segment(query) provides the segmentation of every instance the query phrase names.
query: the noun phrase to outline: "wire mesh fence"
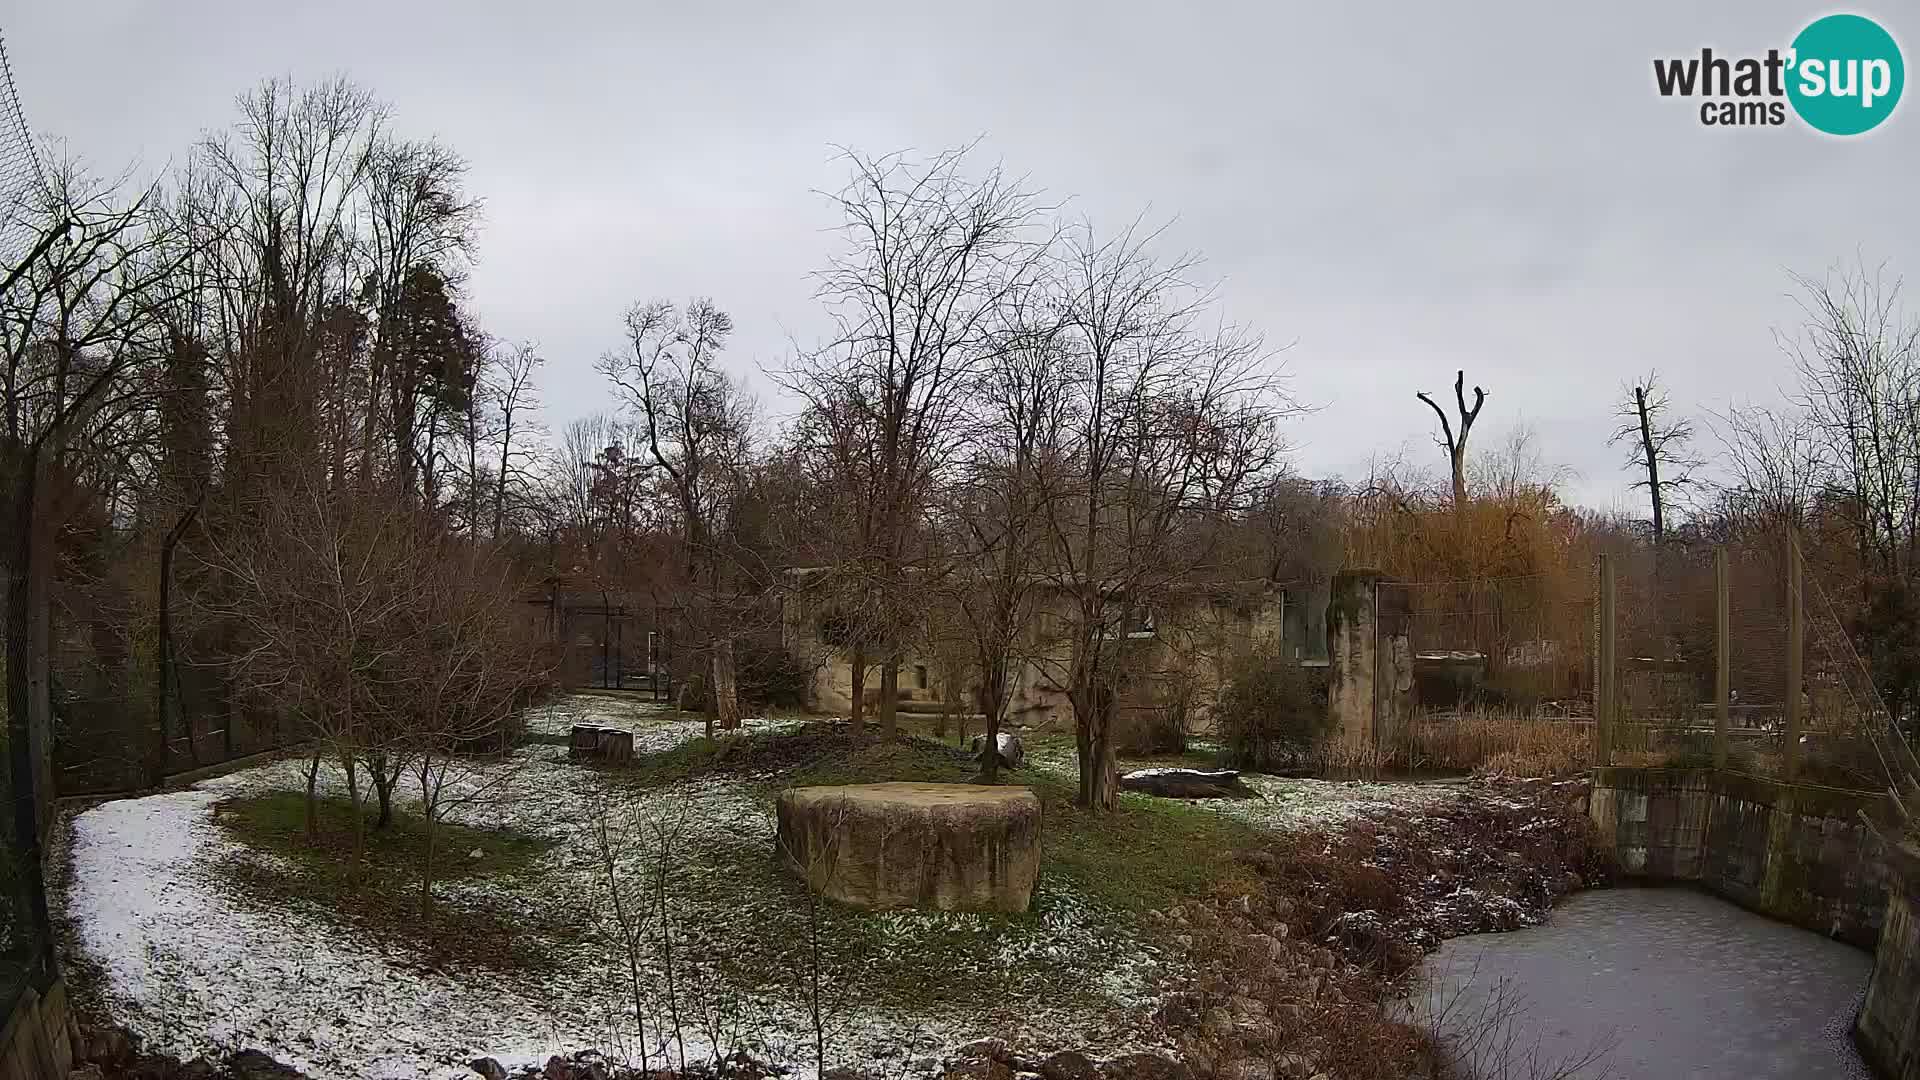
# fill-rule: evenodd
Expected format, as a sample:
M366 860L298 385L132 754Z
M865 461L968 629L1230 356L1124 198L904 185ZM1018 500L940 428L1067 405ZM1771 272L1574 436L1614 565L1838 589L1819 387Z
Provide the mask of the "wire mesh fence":
M1864 664L1860 662L1841 612L1806 575L1803 554L1790 532L1746 536L1723 545L1679 546L1615 557L1613 595L1601 608L1612 612L1611 642L1596 641L1596 657L1613 650L1611 722L1600 755L1607 764L1714 765L1775 778L1870 790L1886 788L1888 740L1900 741ZM1610 627L1603 619L1596 632L1604 636Z
M10 724L0 727L0 746L8 766L0 771L0 802L8 811L0 832L0 1020L10 1013L21 992L31 985L43 990L53 976L51 936L34 852L35 794L31 789L32 759L26 740L13 737ZM30 215L34 192L43 180L8 62L4 39L0 39L0 280L9 280L33 247L37 236ZM4 699L0 699L0 715L5 713Z
M1598 558L1590 577L1577 572L1479 580L1382 583L1379 606L1406 635L1413 711L1398 759L1414 767L1477 768L1506 755L1519 768L1557 763L1722 767L1797 782L1878 791L1913 758L1857 647L1849 612L1808 575L1798 541L1784 530L1746 535L1721 544L1636 545Z

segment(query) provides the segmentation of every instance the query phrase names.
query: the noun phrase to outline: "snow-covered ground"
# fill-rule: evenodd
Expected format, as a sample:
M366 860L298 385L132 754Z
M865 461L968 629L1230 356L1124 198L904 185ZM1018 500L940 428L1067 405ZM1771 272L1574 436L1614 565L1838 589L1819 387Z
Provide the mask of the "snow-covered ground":
M739 1050L806 1070L813 1038L805 994L805 896L777 868L770 811L748 780L713 776L648 790L621 783L620 774L571 764L563 747L540 744L465 770L456 780L454 821L480 827L507 827L556 841L531 880L442 885L442 896L524 914L568 904L594 912L598 928L580 938L550 942L554 968L503 975L483 970L428 971L421 958L298 908L263 909L232 884L235 859L271 866L274 857L243 846L215 820L215 805L229 796L304 788L300 762L259 765L179 791L100 804L69 823L66 905L78 947L103 970L109 1008L157 1048L187 1056L256 1046L318 1078L468 1076L467 1060L489 1054L512 1067L590 1046L638 1059L641 1047L625 950L618 947L601 838L604 829L627 910L637 910L665 835L679 968L676 972L687 1060ZM858 921L860 949L825 957L828 1061L912 1076L947 1046L993 1034L1031 1046L1118 1045L1121 1017L1134 1015L1160 971L1157 951L1060 881L1043 874L1031 917L1009 920L946 912L828 913L827 918ZM1418 807L1437 794L1409 785L1341 784L1248 777L1262 798L1205 804L1269 829L1320 827L1386 807ZM1002 1001L909 1008L859 1000L871 964L931 956L925 979L977 978L1015 988ZM583 694L533 717L536 730L560 732L578 722L628 726L641 753L656 752L702 733L701 723L675 720L663 709ZM664 968L651 943L639 955L647 1050L657 1063ZM992 949L950 947L992 928L999 935ZM793 726L794 721L749 721L749 730ZM322 773L327 791L345 791L341 777ZM1043 756L1041 768L1072 767Z

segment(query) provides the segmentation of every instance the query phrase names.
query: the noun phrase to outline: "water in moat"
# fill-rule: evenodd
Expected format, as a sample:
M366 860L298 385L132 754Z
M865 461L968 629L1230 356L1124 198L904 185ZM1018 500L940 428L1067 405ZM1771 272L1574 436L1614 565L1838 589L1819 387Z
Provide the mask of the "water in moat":
M1417 1008L1476 1046L1480 1077L1560 1076L1557 1066L1591 1059L1591 1066L1570 1075L1638 1080L1868 1079L1869 1075L1847 1035L1871 974L1872 957L1862 950L1753 914L1711 895L1685 888L1618 888L1577 893L1557 908L1547 924L1511 933L1478 935L1449 941L1428 961L1431 989Z

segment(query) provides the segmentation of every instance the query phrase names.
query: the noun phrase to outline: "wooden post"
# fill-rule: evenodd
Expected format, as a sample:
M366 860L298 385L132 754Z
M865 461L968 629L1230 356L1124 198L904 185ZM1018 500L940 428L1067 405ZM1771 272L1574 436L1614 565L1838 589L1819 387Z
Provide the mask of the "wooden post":
M1615 566L1611 554L1601 554L1600 570L1598 665L1596 696L1595 756L1597 766L1610 766L1617 709L1616 628Z
M1730 697L1730 582L1728 556L1724 545L1715 548L1716 630L1715 728L1714 737L1714 760L1716 769L1726 769L1729 758Z
M1786 778L1790 781L1796 780L1799 771L1803 717L1801 704L1803 676L1804 627L1803 608L1803 568L1800 549L1794 532L1790 527L1787 532L1786 551L1788 563L1788 641L1784 762Z

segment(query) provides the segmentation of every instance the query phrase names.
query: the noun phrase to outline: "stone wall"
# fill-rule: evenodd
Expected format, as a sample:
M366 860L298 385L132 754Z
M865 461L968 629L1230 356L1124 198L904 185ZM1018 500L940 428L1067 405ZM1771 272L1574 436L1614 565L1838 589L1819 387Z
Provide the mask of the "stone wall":
M0 1080L40 1080L67 1076L73 1064L65 985L56 980L43 996L30 989L24 990L0 1030Z
M1863 1056L1885 1080L1920 1080L1920 852L1909 846L1896 846L1886 851L1893 878L1868 993L1855 1024L1855 1041Z
M1411 721L1414 666L1405 598L1396 591L1382 594L1380 572L1368 570L1344 570L1334 577L1326 616L1329 726L1333 738L1353 751L1396 744Z
M1891 873L1884 846L1861 816L1888 823L1894 811L1884 796L1808 785L1791 785L1743 774L1707 769L1662 769L1612 767L1595 769L1589 814L1628 875L1656 880L1693 882L1748 909L1872 950L1887 914Z

